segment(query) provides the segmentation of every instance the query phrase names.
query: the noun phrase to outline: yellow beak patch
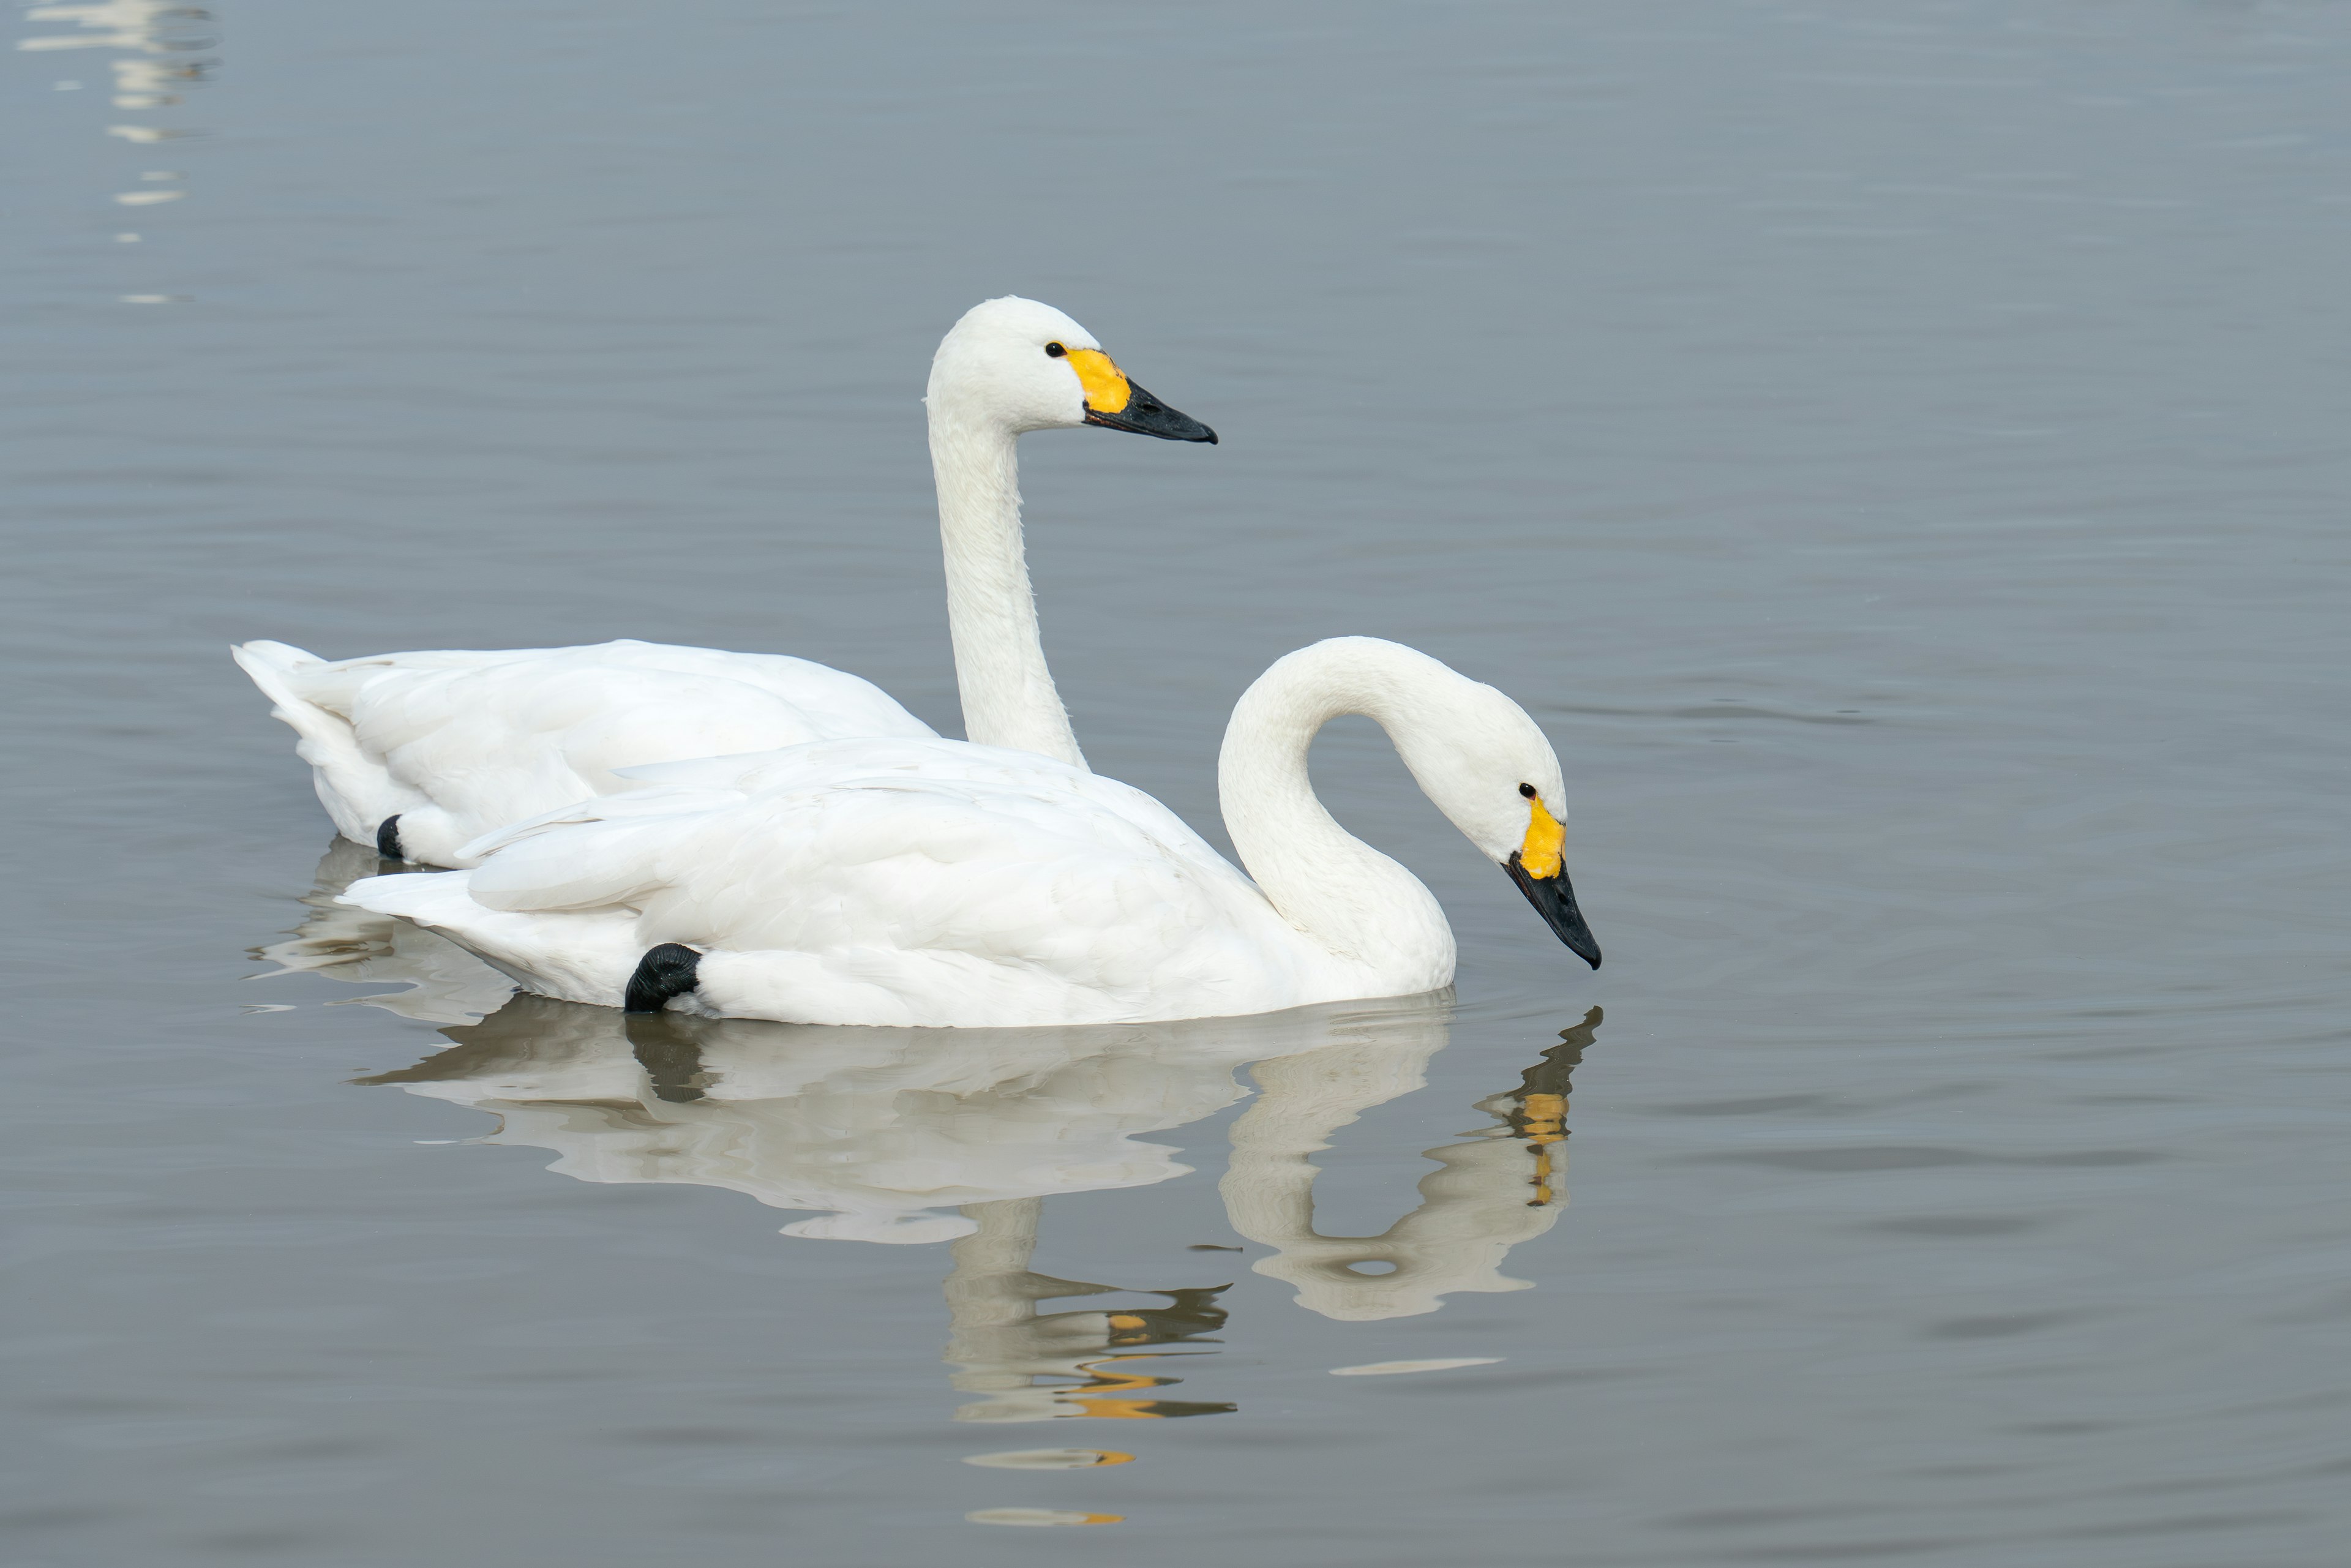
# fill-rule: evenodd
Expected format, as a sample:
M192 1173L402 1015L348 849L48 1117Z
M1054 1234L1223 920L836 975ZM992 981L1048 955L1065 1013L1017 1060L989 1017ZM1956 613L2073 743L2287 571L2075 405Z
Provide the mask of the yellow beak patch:
M1531 878L1548 879L1558 875L1562 870L1564 828L1548 811L1539 797L1530 800L1531 821L1520 852L1520 865Z
M1132 397L1132 388L1126 377L1105 353L1093 350L1068 350L1064 357L1081 380L1088 409L1102 413L1123 413Z

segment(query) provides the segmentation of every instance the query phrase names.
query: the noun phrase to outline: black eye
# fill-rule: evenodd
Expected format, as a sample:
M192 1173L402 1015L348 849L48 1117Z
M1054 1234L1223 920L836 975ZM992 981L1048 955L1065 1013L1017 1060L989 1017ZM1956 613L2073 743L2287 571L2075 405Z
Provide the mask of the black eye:
M1522 797L1531 800L1538 798L1539 792L1532 785L1523 782L1517 787Z
M1045 347L1045 352L1049 357L1057 358L1064 357L1067 351L1065 348L1061 343L1056 341L1048 343Z

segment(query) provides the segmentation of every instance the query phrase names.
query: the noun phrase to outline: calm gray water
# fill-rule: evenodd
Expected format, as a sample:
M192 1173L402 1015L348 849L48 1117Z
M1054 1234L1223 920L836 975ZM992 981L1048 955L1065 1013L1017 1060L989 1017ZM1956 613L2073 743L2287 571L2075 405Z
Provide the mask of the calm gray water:
M2320 1568L2351 1527L2351 1046L2346 1043L2346 281L2351 263L2351 8L2326 0L1238 5L316 5L223 0L209 19L126 1L28 16L0 72L6 270L9 1050L6 1562L17 1566L1055 1563L1406 1568L1439 1562ZM1547 725L1569 768L1572 869L1609 963L1585 975L1353 721L1317 748L1325 796L1446 901L1466 956L1452 998L1175 1030L947 1037L666 1025L506 999L460 953L330 908L348 874L289 745L224 650L258 634L341 653L642 637L815 655L873 677L946 729L956 721L918 396L932 343L967 305L1017 290L1071 310L1154 392L1220 428L1215 450L1071 431L1026 444L1031 541L1050 649L1090 758L1213 829L1212 754L1231 699L1276 654L1338 632L1396 637L1513 692ZM960 1461L1055 1448L1134 1456L1075 1471ZM1454 1370L1334 1378L1333 1368L1461 1357Z

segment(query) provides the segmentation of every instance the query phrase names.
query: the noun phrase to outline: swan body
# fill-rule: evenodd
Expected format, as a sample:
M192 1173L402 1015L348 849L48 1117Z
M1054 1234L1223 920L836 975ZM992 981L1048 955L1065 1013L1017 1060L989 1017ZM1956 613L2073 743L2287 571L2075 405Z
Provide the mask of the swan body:
M1248 1014L1340 1000L1418 994L1450 983L1456 949L1441 908L1409 871L1345 832L1312 796L1306 747L1328 718L1360 712L1383 724L1423 789L1479 847L1505 867L1570 947L1598 963L1560 857L1561 768L1541 729L1507 696L1408 648L1370 638L1337 638L1279 660L1237 704L1219 761L1227 826L1254 883L1150 796L1067 762L935 737L847 740L628 770L638 789L578 802L463 847L481 865L462 874L380 876L352 885L345 902L439 929L542 996L636 1007L655 956L685 966L673 1005L712 1015L812 1023L971 1028L1131 1022Z
M804 659L626 642L566 649L413 652L329 662L282 643L249 642L233 654L297 734L321 800L342 835L413 862L469 865L461 846L496 828L582 799L631 788L622 768L852 737L918 738L934 732L871 683ZM1133 385L1079 324L1047 305L1011 297L976 306L946 336L935 359L925 400L947 575L949 619L967 732L974 740L1084 764L1043 656L1023 549L1015 442L1029 430L1090 424L1181 440L1214 442L1214 433Z

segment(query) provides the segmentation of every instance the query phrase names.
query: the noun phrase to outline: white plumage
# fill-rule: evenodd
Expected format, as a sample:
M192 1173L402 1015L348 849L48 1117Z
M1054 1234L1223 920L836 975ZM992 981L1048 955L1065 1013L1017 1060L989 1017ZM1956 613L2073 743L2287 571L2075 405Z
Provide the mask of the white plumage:
M460 847L491 830L587 797L629 788L617 770L631 766L851 737L915 738L934 733L872 683L806 660L625 641L564 649L402 653L330 662L282 643L249 642L234 655L298 737L321 800L342 835L372 846L389 817L405 858L435 864L469 864ZM946 337L935 360L926 401L947 570L950 624L967 731L976 741L1033 750L1083 767L1043 655L1023 551L1014 443L1024 431L1092 423L1175 439L1213 441L1213 434L1129 382L1081 326L1050 307L1010 297L975 307Z
M567 649L395 654L329 663L281 643L256 642L235 649L235 657L300 737L297 755L312 765L319 794L342 836L372 846L381 822L395 816L405 858L428 863L464 864L458 847L495 829L564 803L631 787L615 770L637 763L754 750L852 737L912 737L935 734L883 691L859 677L801 659L622 641Z
M677 943L699 951L694 991L678 1004L714 1015L814 1023L975 1027L1101 1023L1238 1015L1335 1000L1414 994L1448 984L1456 955L1443 911L1411 873L1345 832L1314 800L1304 760L1311 737L1331 716L1363 712L1384 727L1423 789L1479 847L1510 871L1565 942L1597 963L1557 853L1560 765L1538 727L1509 698L1408 648L1347 637L1279 660L1237 704L1219 764L1225 819L1254 883L1164 807L1132 787L1038 756L933 738L821 742L766 754L630 769L635 791L581 801L463 847L485 863L462 874L378 877L353 885L347 901L442 930L541 995L616 1006L648 948Z

